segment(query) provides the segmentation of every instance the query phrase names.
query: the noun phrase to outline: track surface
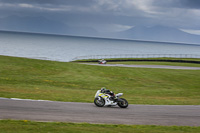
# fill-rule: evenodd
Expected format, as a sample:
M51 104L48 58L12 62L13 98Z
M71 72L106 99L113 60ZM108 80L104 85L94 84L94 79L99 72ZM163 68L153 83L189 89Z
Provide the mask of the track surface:
M117 64L101 64L87 63L80 63L83 64L92 65L107 66L113 66L117 67L115 66L120 67L128 67L143 68L154 68L169 69L176 69L191 70L200 70L200 67L194 67L180 66L175 66L161 65L131 65Z
M129 107L125 109L120 108L116 106L114 107L97 107L92 103L81 103L63 102L27 100L17 100L12 99L0 98L0 119L11 119L24 120L47 121L52 121L75 122L79 122L98 123L121 124L147 125L173 125L200 126L200 107L198 104L197 106L193 105L189 106L189 105L184 106L178 105L179 106L171 105L173 106L165 105L129 105Z

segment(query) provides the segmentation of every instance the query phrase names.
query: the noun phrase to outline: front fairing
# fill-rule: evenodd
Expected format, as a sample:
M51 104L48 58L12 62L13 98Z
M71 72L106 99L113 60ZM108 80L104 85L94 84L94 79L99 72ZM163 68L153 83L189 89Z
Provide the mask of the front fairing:
M102 91L100 90L98 90L95 95L95 99L96 98L101 94L104 94L100 92Z

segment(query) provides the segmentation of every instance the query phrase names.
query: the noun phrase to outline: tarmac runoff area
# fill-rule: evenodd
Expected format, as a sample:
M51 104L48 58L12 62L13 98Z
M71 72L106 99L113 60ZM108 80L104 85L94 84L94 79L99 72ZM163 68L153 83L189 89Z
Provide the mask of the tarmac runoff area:
M101 64L87 63L80 63L82 64L91 65L106 66L121 67L126 67L141 68L154 68L169 69L175 69L190 70L200 70L200 67L194 67L180 66L175 66L161 65L131 65L117 64Z
M22 99L18 99L14 98L10 99L6 98L0 98L0 119L8 119L23 120L44 121L48 121L71 122L79 122L113 124L120 124L143 125L161 125L170 126L174 125L181 126L200 126L200 105L135 105L131 104L125 109L117 107L119 106L109 107L98 107L91 103L86 103L60 102L40 100Z

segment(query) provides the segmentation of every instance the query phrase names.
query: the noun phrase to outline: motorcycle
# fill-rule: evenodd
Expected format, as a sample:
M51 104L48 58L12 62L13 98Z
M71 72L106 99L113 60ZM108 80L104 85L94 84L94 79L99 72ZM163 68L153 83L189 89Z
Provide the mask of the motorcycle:
M123 93L119 93L115 95L114 94L115 98L112 97L108 94L102 93L101 90L98 90L95 95L94 104L99 107L108 106L113 106L117 105L122 108L127 108L128 106L128 102L127 100L123 98L118 98L120 97L124 94Z
M106 64L107 63L106 60L102 59L103 60L99 60L98 63L101 64Z

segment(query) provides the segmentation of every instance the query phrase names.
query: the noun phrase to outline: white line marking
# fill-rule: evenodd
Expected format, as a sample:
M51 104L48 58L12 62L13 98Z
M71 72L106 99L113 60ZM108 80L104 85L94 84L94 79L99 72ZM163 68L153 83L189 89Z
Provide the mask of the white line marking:
M44 100L39 100L27 99L13 98L6 98L0 97L0 99L9 100L10 99L11 100L15 100L28 101L41 101L52 102L54 101Z

